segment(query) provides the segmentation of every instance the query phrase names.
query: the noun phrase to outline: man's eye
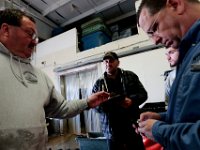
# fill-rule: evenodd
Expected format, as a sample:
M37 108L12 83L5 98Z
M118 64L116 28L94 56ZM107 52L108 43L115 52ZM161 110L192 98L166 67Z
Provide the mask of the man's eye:
M153 27L152 26L152 31L155 32L157 31L158 27L158 23L155 23Z
M27 34L30 34L28 35L33 36L33 33L31 32L27 32Z
M25 31L28 35L33 36L34 33L31 31L26 31L28 30Z

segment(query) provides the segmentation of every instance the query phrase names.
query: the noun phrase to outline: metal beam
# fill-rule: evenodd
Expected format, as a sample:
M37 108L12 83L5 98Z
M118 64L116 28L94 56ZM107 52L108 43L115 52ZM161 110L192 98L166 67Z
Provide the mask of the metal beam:
M134 10L132 11L131 11L127 13L122 15L115 18L113 18L105 23L108 25L111 24L126 18L132 16L136 14L136 11Z
M54 11L60 7L72 1L73 0L60 0L58 1L52 5L48 7L48 8L43 11L42 10L42 15L45 16L51 12Z
M27 12L29 13L34 17L38 19L43 22L49 26L53 28L57 27L57 25L43 16L39 13L30 7L22 1L18 2L20 1L15 1L5 0L5 4L6 2L12 6L12 5L19 9L23 10L23 9Z
M78 16L71 19L67 21L60 25L62 26L62 27L70 24L83 18L95 13L97 13L112 7L113 6L121 2L126 1L124 0L110 0L102 4L97 7L95 7L79 15Z

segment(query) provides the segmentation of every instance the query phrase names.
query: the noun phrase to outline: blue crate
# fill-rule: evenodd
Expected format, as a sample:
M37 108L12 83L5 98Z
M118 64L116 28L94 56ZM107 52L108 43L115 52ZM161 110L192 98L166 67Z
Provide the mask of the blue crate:
M82 45L82 50L85 50L97 47L105 44L111 41L111 37L108 36L108 35L101 31L99 31L97 32L91 33L87 35L82 37L81 39Z
M64 28L60 27L58 28L54 28L52 31L51 36L53 37L62 33L65 32Z
M82 137L77 137L76 140L79 144L79 146L80 150L110 150L110 146L109 145L110 141L107 139L92 138Z

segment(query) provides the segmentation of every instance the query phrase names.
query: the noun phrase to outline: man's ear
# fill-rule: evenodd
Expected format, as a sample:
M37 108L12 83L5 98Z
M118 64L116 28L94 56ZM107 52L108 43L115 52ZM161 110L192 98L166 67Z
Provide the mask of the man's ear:
M5 35L8 35L9 31L8 32L9 28L7 23L3 23L1 26L0 30L3 31L1 33Z
M119 67L120 61L119 60L115 60L115 65L116 63L117 67Z
M178 15L179 13L179 15L183 14L184 10L185 12L185 4L183 0L167 0L166 5L166 6L172 10L172 11L176 11Z

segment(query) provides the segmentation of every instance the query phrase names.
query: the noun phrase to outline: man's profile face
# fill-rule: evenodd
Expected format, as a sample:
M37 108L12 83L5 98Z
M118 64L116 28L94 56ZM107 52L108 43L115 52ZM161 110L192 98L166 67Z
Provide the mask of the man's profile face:
M150 14L148 8L146 8L144 7L141 11L139 18L139 24L142 29L146 32L156 45L158 44L162 44L166 46L167 47L171 47L178 48L179 44L181 40L181 33L178 24L179 23L176 19L174 13L167 8L164 8L159 11L153 15Z
M35 47L37 43L37 36L33 36L37 34L36 27L35 23L33 22L28 18L24 16L21 21L21 26L19 26L7 25L11 32L9 32L9 38L8 42L9 48L12 52L13 53L18 56L24 58L30 58L35 49Z

